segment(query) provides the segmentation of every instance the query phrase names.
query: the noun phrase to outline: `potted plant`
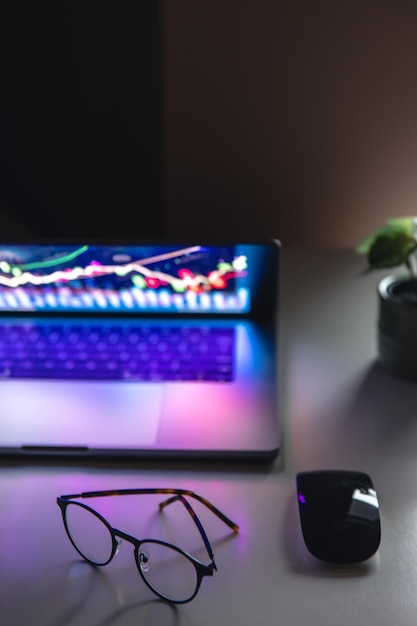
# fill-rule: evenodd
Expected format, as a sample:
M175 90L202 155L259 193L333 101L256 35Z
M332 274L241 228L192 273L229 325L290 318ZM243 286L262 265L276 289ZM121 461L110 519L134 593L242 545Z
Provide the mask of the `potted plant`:
M379 308L378 329L378 357L385 368L400 376L417 380L417 217L392 218L373 232L358 245L357 252L367 256L368 267L365 271L388 268L403 267L405 272L387 276L380 281L378 287Z

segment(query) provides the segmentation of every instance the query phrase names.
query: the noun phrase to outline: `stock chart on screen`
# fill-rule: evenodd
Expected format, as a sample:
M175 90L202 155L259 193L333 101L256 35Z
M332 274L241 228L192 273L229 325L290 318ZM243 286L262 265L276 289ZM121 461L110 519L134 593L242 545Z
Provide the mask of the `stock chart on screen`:
M37 244L8 245L2 244L0 248L0 311L78 312L118 312L122 313L149 312L194 312L246 313L251 309L251 289L255 275L256 257L250 245L219 246L117 245L59 245Z

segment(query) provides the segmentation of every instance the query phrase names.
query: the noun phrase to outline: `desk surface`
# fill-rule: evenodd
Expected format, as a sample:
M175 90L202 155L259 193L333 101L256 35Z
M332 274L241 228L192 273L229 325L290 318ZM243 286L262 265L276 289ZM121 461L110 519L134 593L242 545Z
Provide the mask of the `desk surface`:
M369 626L416 625L417 616L417 385L389 377L375 363L376 285L380 275L359 276L363 261L346 252L315 252L295 254L284 251L281 297L281 392L283 448L280 458L271 467L175 465L146 464L135 466L102 467L1 465L0 476L0 613L3 626L99 626L145 624L189 626L195 625L314 624L340 626L365 623ZM241 526L240 534L232 536L221 522L202 511L204 525L213 544L218 573L204 580L197 599L177 608L157 600L143 584L136 569L130 544L123 545L119 555L107 567L95 569L80 561L65 536L55 496L87 490L127 488L132 487L173 487L191 489L205 496ZM335 468L356 469L370 473L379 495L383 541L376 556L360 565L334 567L320 563L308 554L302 541L295 495L295 475L298 471ZM112 513L130 529L135 528L137 536L149 530L155 518L148 502L136 501Z

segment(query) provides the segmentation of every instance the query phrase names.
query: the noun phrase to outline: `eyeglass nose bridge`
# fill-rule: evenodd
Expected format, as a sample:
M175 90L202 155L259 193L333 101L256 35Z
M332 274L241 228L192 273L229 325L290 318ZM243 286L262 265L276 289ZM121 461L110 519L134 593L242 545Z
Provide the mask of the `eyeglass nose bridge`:
M138 539L124 532L117 529L112 529L114 537L115 537L117 544L115 555L117 555L121 548L123 541L125 541L133 545L137 549L140 543Z

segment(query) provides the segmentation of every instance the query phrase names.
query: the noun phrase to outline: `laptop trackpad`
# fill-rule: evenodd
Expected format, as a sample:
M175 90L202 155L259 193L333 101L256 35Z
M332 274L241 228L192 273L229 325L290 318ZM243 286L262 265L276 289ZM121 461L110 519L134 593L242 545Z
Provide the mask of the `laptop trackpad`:
M144 446L150 446L156 441L162 408L164 385L157 383L141 383L109 382L104 385L100 382L79 382L10 381L0 383L0 419L2 424L1 445L23 446L43 445L58 446L86 446L92 448L117 448L133 449Z

